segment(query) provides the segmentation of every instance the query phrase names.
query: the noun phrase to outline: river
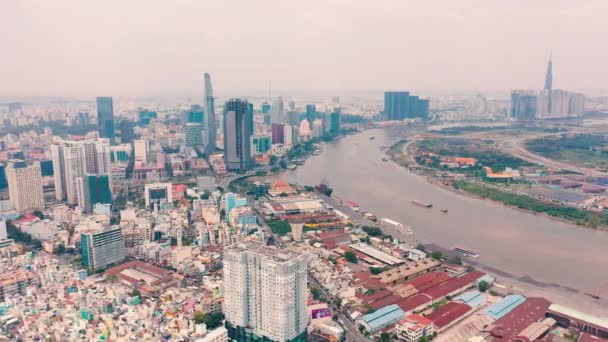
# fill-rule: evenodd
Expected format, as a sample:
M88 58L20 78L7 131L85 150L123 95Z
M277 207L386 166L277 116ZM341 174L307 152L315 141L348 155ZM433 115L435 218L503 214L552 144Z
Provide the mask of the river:
M517 276L548 284L556 284L586 292L591 291L608 282L608 234L508 208L498 203L462 196L428 183L425 179L390 161L381 161L386 155L379 147L388 146L407 135L403 128L386 128L368 130L327 144L322 154L308 158L304 165L293 171L287 171L280 176L287 181L308 185L318 184L323 180L327 181L337 196L357 202L362 210L371 211L379 217L386 217L414 227L417 240L450 248L455 245L461 245L478 251L481 255L477 261ZM410 203L415 199L433 203L433 209L423 208ZM449 209L449 214L440 213L441 208Z

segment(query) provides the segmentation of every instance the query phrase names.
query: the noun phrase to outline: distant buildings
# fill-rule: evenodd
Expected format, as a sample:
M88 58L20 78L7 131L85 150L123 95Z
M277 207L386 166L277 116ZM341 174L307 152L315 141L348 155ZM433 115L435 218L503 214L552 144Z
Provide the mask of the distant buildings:
M333 112L330 115L330 132L335 133L339 131L340 130L341 120L340 118L341 116L340 108L335 108Z
M272 123L271 129L272 131L272 144L284 144L284 130L285 124L281 123Z
M229 339L238 341L253 340L292 341L305 341L308 322L307 308L306 303L308 295L307 282L307 263L305 255L286 249L279 249L268 247L258 242L249 241L242 243L236 243L224 249L224 313L226 317Z
M388 120L401 120L409 118L426 118L429 114L429 99L421 99L417 96L410 95L410 93L406 91L388 91L384 93L384 115L383 119Z
M113 139L115 135L114 123L113 101L112 97L97 97L96 101L97 105L98 119L99 133L99 137Z
M546 72L544 90L513 90L511 93L511 116L516 119L521 120L559 118L577 116L583 115L584 111L585 99L583 94L571 92L563 90L554 90L552 84L553 79L552 66L552 61L549 60Z
M78 196L78 205L85 213L91 213L95 204L99 203L104 204L112 204L112 197L110 187L110 175L105 174L103 175L85 175L84 177L80 177L77 182Z
M233 99L226 102L224 109L224 159L227 169L233 171L242 172L247 170L252 167L251 146L250 138L253 134L253 117L249 114L247 101L238 99Z
M77 179L88 175L112 175L111 162L111 152L109 139L102 138L73 141L65 141L57 137L50 146L53 163L56 198L58 200L67 200L71 204L78 204Z
M316 105L312 104L308 104L307 106L306 104L306 111L305 118L307 122L308 120L309 127L312 131L314 120L315 122L316 116Z
M209 155L214 153L216 149L217 141L217 135L216 120L214 103L213 90L210 75L207 73L204 74L205 90L205 134L205 152Z
M147 208L151 208L154 203L158 206L163 207L164 205L172 203L173 200L172 195L172 183L151 183L145 185L144 190L144 194L145 204Z
M199 123L190 122L186 124L184 128L185 132L185 145L188 147L200 146L203 145L203 126Z
M149 159L150 148L150 144L149 140L141 139L139 140L135 140L133 141L134 153L135 160L138 161L142 162L144 165L148 163Z
M123 261L126 256L126 251L120 227L116 227L102 230L86 232L81 234L81 247L82 265L93 270L105 269L109 266L117 264Z
M267 136L259 135L254 135L252 136L251 137L251 144L252 154L259 154L268 152L270 149L272 144L271 137Z
M32 165L27 165L24 160L12 159L7 162L6 175L8 183L10 202L16 211L21 212L33 209L44 209L43 185L39 162L36 162Z

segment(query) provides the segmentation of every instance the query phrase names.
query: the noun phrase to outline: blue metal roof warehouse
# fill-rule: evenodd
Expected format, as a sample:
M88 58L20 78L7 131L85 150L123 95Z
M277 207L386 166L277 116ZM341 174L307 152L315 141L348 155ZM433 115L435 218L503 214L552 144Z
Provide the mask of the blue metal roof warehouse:
M482 311L482 314L485 314L496 320L501 318L525 301L525 297L521 295L509 295L504 297L501 301L494 304L488 308Z
M404 317L404 313L397 304L393 304L384 307L372 313L362 316L358 320L362 321L363 324L367 326L372 334L386 327L399 321Z

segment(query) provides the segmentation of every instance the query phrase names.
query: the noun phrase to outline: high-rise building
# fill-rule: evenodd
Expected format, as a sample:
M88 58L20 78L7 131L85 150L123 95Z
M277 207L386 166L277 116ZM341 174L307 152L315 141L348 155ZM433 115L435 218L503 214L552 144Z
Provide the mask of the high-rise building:
M224 132L224 160L227 167L230 170L242 172L252 167L251 149L250 142L250 138L253 134L253 117L248 113L246 100L234 99L227 101L224 107L224 118L223 122Z
M234 244L224 249L224 296L223 311L226 317L229 339L235 341L306 341L306 328L308 324L308 318L306 304L308 295L307 282L307 263L306 256L293 250L272 248L258 242L248 241Z
M389 120L401 120L408 117L410 105L409 104L409 92L405 91L386 91L384 94L384 119Z
M113 139L115 135L114 126L114 120L113 101L112 97L97 97L96 102L97 102L98 122L99 137Z
M8 186L6 176L6 164L0 163L0 189L6 189Z
M185 117L184 119L185 123L195 123L204 124L204 112L203 108L199 105L192 105L190 109L184 113Z
M132 144L121 144L117 145L112 145L110 148L110 159L112 163L127 163L134 150Z
M158 115L157 112L151 111L145 109L141 109L138 114L139 124L143 126L144 126L148 125L151 121L152 119L156 119Z
M312 130L314 120L316 119L316 105L312 104L308 104L307 106L306 104L306 115L305 117L309 124L309 126Z
M426 118L429 114L429 99L421 99L417 96L411 95L406 91L386 91L384 94L384 115L383 119L388 120L402 120L408 118Z
M271 137L267 136L257 135L252 135L251 138L251 145L252 153L253 155L258 154L265 153L270 150L272 143Z
M149 160L150 148L150 144L149 140L143 139L139 139L141 140L134 140L133 144L134 148L134 156L136 161L140 161L144 164L147 164Z
M271 105L269 103L265 102L262 104L261 111L262 109L262 114L267 114L269 113L271 109Z
M339 131L340 129L340 119L341 113L340 108L335 108L333 112L331 113L330 118L330 132L335 133Z
M205 151L208 156L215 153L217 142L217 138L216 117L215 112L213 90L210 75L207 73L204 74L205 88L205 109L204 111L206 116L205 119Z
M104 204L112 204L112 197L110 187L110 175L104 174L106 175L88 175L78 178L77 182L78 204L81 210L87 213L91 213L95 204L99 203Z
M285 125L281 123L272 123L271 127L272 133L272 143L275 144L284 144L284 133Z
M188 147L192 147L196 146L203 145L203 127L200 123L188 123L184 126L185 134L185 145Z
M294 139L294 130L292 126L287 124L283 125L283 144L286 146L291 146L296 145Z
M278 96L275 100L271 108L271 123L283 123L285 120L284 109L284 105L282 97Z
M41 172L39 162L36 162L32 165L27 165L24 160L10 159L7 164L6 174L9 190L9 198L12 205L16 211L21 212L34 209L43 209L44 205L43 186Z
M520 120L556 118L579 116L584 113L585 98L583 94L566 91L565 90L553 89L553 80L552 59L550 58L547 65L544 87L542 90L513 90L511 94L511 116Z
M152 205L156 205L161 207L168 204L172 203L173 199L172 194L172 183L153 183L144 185L144 194L145 204L149 209Z
M81 233L81 261L83 266L95 270L101 270L121 262L125 259L126 255L125 243L122 236L120 227L115 227L102 230L97 230Z
M548 93L548 112L552 114L552 90L553 90L552 86L553 80L552 65L552 59L550 58L548 62L545 78L544 91L545 89Z
M62 200L67 199L68 203L73 204L78 204L77 179L87 174L99 175L104 174L111 174L111 152L109 139L102 138L79 141L66 141L56 138L51 145L51 151L55 184L56 200Z
M53 176L53 164L52 160L42 160L40 161L41 173L43 177L49 176Z

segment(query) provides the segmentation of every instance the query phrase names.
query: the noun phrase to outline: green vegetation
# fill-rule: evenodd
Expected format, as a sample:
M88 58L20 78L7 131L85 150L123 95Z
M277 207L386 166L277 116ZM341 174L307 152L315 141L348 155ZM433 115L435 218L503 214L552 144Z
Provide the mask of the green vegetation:
M316 288L311 288L311 294L312 294L314 299L317 300L319 300L322 294L320 290Z
M482 126L466 126L462 127L451 127L438 130L432 130L428 133L447 135L457 135L465 133L485 132L490 131L507 131L510 133L537 132L556 133L566 131L565 129L555 128L551 128L535 126L490 126L486 127Z
M200 324L202 323L206 324L208 330L212 330L220 326L224 320L224 316L221 312L209 313L205 314L200 311L196 311L194 314L194 319L196 324Z
M348 262L353 263L357 263L358 261L358 259L354 251L350 249L344 253L344 257Z
M385 271L385 269L380 267L369 267L370 272L375 275L377 275Z
M381 342L388 342L392 341L392 338L390 334L388 333L381 333L379 340Z
M31 234L22 231L14 225L11 221L7 221L7 234L9 238L13 239L17 242L25 244L34 246L36 248L42 248L41 241L35 238Z
M537 139L529 141L526 145L527 149L548 158L570 162L584 167L608 169L608 139L605 135L583 134L569 135L565 134L558 137L550 137Z
M370 236L375 237L382 236L383 234L381 229L377 227L369 226L363 226L362 229L364 231Z
M291 232L291 227L288 221L286 220L275 219L271 220L267 220L266 222L271 229L273 233L283 236Z
M577 224L596 228L604 226L608 226L608 214L588 211L576 208L561 206L544 202L525 195L521 195L505 192L485 186L464 181L454 181L454 187L484 198L488 198L518 208L540 213L544 213L554 217L571 221Z
M473 176L485 176L485 171L483 167L489 167L496 171L503 171L506 167L517 168L536 165L521 159L499 151L494 148L494 142L490 140L481 140L461 138L445 138L441 139L428 139L416 142L419 153L423 152L436 154L438 156L418 156L415 158L417 163L435 169L447 169L447 167L441 166L441 157L468 157L477 159L477 165L459 169L459 171Z
M435 251L431 253L431 257L436 260L441 260L443 257L443 253L439 251Z
M138 289L133 289L130 294L133 297L138 296L138 298L141 294L140 290Z
M483 280L478 283L478 288L480 292L486 292L490 286L490 284L484 280Z
M404 139L401 139L390 147L388 151L388 154L392 156L397 154L401 153L403 146L408 142Z
M347 114L342 114L341 113L340 118L341 123L346 124L359 124L366 123L370 121L368 118L359 115Z
M432 310L436 310L440 308L446 304L447 304L448 300L444 298L440 300L431 305L431 307L434 309Z

